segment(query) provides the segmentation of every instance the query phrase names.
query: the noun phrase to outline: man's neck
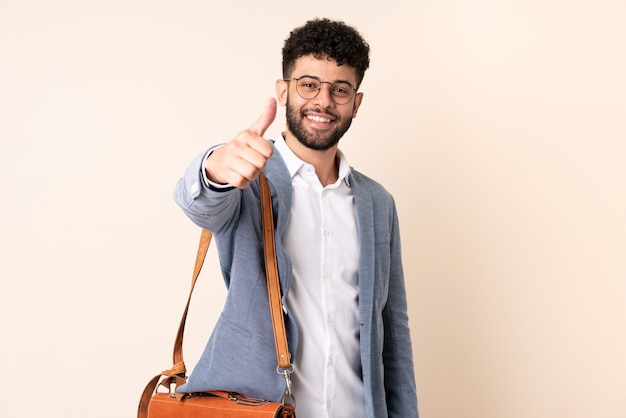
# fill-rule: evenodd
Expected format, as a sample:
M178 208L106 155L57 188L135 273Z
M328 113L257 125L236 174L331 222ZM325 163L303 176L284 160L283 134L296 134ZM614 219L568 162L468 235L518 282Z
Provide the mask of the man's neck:
M312 165L315 169L316 174L320 182L324 187L337 181L339 171L337 159L337 145L327 150L322 151L309 148L304 145L296 138L287 132L285 135L285 140L287 145L298 158L307 163Z

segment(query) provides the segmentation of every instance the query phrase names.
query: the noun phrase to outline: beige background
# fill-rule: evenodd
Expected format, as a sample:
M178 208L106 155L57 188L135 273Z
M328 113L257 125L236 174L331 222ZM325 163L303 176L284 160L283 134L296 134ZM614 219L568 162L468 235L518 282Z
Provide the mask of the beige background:
M372 46L372 66L364 81L365 102L342 146L352 164L385 184L395 194L400 212L420 410L424 418L626 417L626 205L625 128L626 104L626 3L622 0L450 0L365 3L361 1L300 3L291 1L70 1L0 0L0 255L3 378L0 384L0 417L133 417L141 388L152 375L170 366L171 345L188 286L198 233L170 197L175 183L192 157L212 143L226 140L255 120L280 73L280 48L290 29L317 15L340 18L358 27ZM189 367L194 365L219 310L224 293L213 252L191 314L186 350ZM269 131L274 136L285 124L281 116Z

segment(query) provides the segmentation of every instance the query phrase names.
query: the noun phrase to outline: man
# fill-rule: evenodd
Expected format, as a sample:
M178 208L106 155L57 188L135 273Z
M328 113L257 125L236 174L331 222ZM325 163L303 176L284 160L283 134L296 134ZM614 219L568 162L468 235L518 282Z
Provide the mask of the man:
M276 246L287 333L294 367L293 388L299 418L342 417L418 417L417 404L397 217L393 198L382 186L350 167L337 144L356 116L364 95L357 90L369 65L369 46L354 28L329 19L315 19L292 31L283 48L283 78L275 82L279 105L286 106L287 130L272 142L262 138L276 115L276 101L270 98L259 120L227 143L213 148L196 158L176 187L175 200L196 224L214 233L228 293L224 309L205 350L182 391L227 390L279 402L286 390L286 380L276 372L276 357L266 290L262 247L258 175L262 170L270 181L276 225Z

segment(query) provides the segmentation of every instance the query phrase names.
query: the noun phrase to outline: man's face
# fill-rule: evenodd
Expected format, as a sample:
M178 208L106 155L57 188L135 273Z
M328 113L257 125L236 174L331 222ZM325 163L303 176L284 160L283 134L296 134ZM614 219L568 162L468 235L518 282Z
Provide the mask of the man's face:
M280 104L286 106L287 135L292 135L302 144L310 149L324 151L335 147L340 139L349 128L353 119L356 115L362 99L362 93L357 93L346 104L336 104L331 96L329 83L323 83L320 92L314 99L303 99L296 90L297 81L293 80L289 82L278 80L277 89ZM333 83L341 81L347 81L353 86L357 86L356 77L356 69L347 65L337 66L336 61L325 59L317 59L310 55L299 58L296 62L290 78L299 78L305 76L314 77L321 81Z

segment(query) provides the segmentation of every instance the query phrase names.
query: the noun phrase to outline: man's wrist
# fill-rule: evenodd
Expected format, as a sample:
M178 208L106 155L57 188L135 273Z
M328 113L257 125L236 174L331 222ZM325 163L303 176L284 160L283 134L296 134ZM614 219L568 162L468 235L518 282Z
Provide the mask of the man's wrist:
M212 190L217 191L226 191L230 190L234 188L234 186L227 184L223 184L215 182L209 179L206 169L207 161L213 152L220 147L225 144L221 144L213 147L208 150L203 160L201 169L204 182L207 187Z

